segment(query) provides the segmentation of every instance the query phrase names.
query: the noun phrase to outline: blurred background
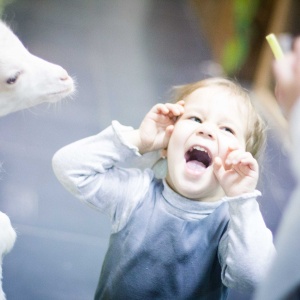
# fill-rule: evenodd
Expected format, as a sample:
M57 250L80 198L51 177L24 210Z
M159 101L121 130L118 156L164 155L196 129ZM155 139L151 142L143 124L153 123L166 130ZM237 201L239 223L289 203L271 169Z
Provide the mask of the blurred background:
M0 160L2 164L0 195L0 210L8 214L18 234L18 239L12 251L5 257L3 265L3 285L8 299L17 300L79 300L92 299L97 283L110 232L110 224L106 218L81 203L63 189L54 176L51 166L51 160L55 151L69 143L97 133L109 125L114 118L123 124L137 127L145 114L155 103L166 101L169 90L173 86L199 80L211 75L224 75L236 78L253 93L254 100L264 115L269 125L267 150L261 162L262 177L259 187L263 194L259 200L266 223L276 237L276 231L294 185L294 180L289 167L289 143L286 123L273 97L273 83L270 71L272 54L265 41L265 35L271 32L278 34L282 39L298 33L296 18L298 1L285 0L71 0L0 0L1 18L8 23L30 52L47 60L63 66L77 82L77 91L74 96L55 105L43 105L0 118ZM229 299L251 299L251 294L241 294L231 291Z

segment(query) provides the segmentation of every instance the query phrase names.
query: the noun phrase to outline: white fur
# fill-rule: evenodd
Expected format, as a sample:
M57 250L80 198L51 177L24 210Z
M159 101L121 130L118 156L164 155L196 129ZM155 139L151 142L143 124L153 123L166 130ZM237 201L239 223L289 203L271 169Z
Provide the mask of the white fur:
M2 262L3 256L11 250L13 246L16 239L16 233L14 229L12 227L9 217L5 214L1 212L0 213L0 264L0 300L5 300L5 295L2 289Z
M31 54L9 28L9 27L0 20L0 117L16 111L34 106L43 102L56 102L70 94L74 91L74 84L72 79L62 67L48 62ZM3 256L11 250L16 239L16 234L7 215L0 211L0 300L5 300L5 295L2 289L2 262Z
M72 92L74 88L73 80L63 68L57 65L48 62L28 52L21 42L4 23L0 21L0 116L26 108L34 106L43 102L55 102L63 98Z

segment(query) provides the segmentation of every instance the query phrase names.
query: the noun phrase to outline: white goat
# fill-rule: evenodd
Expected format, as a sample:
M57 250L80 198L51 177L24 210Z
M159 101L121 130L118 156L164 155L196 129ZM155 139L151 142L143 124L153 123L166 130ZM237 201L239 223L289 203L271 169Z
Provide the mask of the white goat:
M55 102L65 97L74 91L74 84L72 79L64 69L58 65L52 64L35 56L28 52L21 42L5 23L0 20L0 117L16 111L34 106L43 102ZM0 300L5 299L5 295L2 289L2 262L3 256L11 250L14 244L16 238L16 234L7 215L0 211Z
M73 81L66 71L61 67L41 59L29 53L20 41L4 23L0 21L0 116L45 102L55 102L63 98L72 92L74 88Z

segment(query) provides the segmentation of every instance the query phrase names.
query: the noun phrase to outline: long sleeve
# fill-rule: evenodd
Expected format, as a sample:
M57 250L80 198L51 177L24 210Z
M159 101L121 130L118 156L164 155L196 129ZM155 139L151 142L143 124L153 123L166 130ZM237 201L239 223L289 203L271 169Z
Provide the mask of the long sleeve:
M230 218L227 229L220 242L219 247L219 258L222 268L222 280L225 285L231 288L239 290L246 290L250 291L254 289L257 284L261 281L275 253L275 249L273 243L272 233L266 226L260 211L256 198L261 192L255 191L256 192L243 195L239 197L226 198L228 205Z
M59 150L54 156L52 162L54 172L58 179L64 187L76 197L91 206L110 216L113 227L113 231L119 230L126 222L131 212L143 194L145 194L153 173L149 170L143 171L137 168L129 169L117 167L118 163L123 163L127 160L140 156L137 149L127 144L122 138L121 132L133 129L130 127L125 127L114 121L112 125L98 134L73 143Z

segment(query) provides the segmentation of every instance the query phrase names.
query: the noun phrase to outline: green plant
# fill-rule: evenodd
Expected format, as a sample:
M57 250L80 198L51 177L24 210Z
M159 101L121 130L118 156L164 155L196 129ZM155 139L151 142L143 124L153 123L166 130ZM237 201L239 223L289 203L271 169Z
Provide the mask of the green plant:
M253 20L256 14L260 4L260 0L233 0L234 31L234 34L231 39L227 41L225 45L222 57L222 65L225 72L230 75L234 74L236 70L240 68L245 61L247 57L249 52L251 39L253 32Z

